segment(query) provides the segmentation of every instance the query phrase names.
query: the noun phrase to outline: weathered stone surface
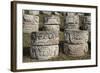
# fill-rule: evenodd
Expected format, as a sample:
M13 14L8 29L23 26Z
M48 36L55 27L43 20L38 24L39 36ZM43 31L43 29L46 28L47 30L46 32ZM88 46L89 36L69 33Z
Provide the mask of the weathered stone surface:
M74 30L66 30L64 33L64 38L67 43L71 43L78 44L83 43L87 43L88 39L88 31L84 31L78 30L74 31L76 30L72 31Z
M52 45L50 46L33 46L30 48L30 52L31 58L35 58L39 60L47 60L53 57L57 57L59 53L59 46L57 45Z
M32 36L32 45L48 45L59 44L59 33L58 32L48 31L41 31L37 32L33 32L31 38Z
M64 29L65 30L79 30L79 24L65 24Z
M35 15L39 15L39 11L29 10L29 14Z
M24 22L23 25L23 32L26 33L37 32L39 29L39 24L35 24L31 22Z
M44 25L44 30L47 31L56 31L56 32L60 30L60 26L58 25Z
M64 46L64 53L66 54L74 57L83 56L88 52L88 45L86 44L69 44L65 43Z
M79 24L79 16L77 15L73 16L66 16L66 20L65 24Z
M37 16L25 14L23 16L24 21L27 22L32 22L34 24L39 24L39 16Z
M53 16L49 16L45 17L45 23L43 24L60 24L60 17L56 15L51 15Z

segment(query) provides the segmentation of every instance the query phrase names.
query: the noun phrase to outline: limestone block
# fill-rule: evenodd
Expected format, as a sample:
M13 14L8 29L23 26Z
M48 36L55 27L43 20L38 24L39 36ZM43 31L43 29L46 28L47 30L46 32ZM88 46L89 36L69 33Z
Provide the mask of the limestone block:
M51 31L40 31L38 32L33 32L31 36L32 44L33 45L48 45L59 44L59 33L54 31L55 32Z
M60 30L60 26L58 25L44 25L44 30L47 31L56 31L56 32Z
M65 24L64 29L65 30L79 30L79 24Z
M64 53L67 55L74 56L72 57L84 56L88 51L88 44L87 43L83 44L70 44L64 43Z
M53 57L57 57L59 53L59 46L57 45L53 45L49 46L33 46L30 48L30 52L31 58L35 58L39 60L47 60L52 58Z
M31 22L24 22L23 25L23 32L26 33L37 32L39 29L39 24L35 24Z
M64 38L67 43L71 43L78 44L83 43L87 43L88 39L88 31L84 31L78 30L74 31L76 30L68 30L64 31Z
M28 14L24 14L23 17L24 21L28 22L32 22L34 24L39 24L39 16L30 15Z
M49 16L45 17L45 23L43 24L60 24L60 17L56 15L51 15L53 16Z

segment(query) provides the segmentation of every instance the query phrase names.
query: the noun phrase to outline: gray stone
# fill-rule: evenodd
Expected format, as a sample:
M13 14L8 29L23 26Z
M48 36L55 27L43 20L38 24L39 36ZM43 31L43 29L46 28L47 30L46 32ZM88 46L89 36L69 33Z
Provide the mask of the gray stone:
M60 30L60 26L58 25L44 25L44 30L47 31L56 31L56 32Z
M30 15L28 14L24 14L23 17L24 21L27 22L32 22L34 24L39 24L39 16Z
M39 29L39 24L35 24L31 22L24 22L23 25L23 32L26 33L37 32Z
M79 30L79 24L65 24L64 29L65 30Z
M72 57L84 56L88 51L88 45L86 44L69 44L65 43L64 46L64 53L67 55L74 56Z
M76 30L66 30L64 33L64 38L67 43L71 43L78 44L83 43L87 43L88 39L88 31L84 31L78 30L74 31Z
M45 17L45 23L43 24L60 24L60 17L56 15L51 15L53 16L49 16Z
M48 31L41 31L37 32L33 32L31 38L32 36L32 45L48 45L59 44L59 33L58 32Z
M50 59L54 57L57 57L59 53L59 46L57 45L53 45L49 46L33 46L30 48L30 52L31 58L34 58L40 60L46 60Z

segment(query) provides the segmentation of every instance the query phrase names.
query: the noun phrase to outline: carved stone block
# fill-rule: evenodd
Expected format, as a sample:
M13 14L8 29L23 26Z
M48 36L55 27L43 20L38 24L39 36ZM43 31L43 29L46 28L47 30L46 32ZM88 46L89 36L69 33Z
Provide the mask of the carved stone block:
M56 31L56 32L60 30L60 26L58 25L44 25L44 30L47 31Z
M57 45L53 45L49 46L33 46L30 48L30 52L31 58L34 58L40 60L47 60L52 58L53 57L57 57L59 53L59 46Z
M60 24L60 17L55 15L51 15L53 16L49 16L45 17L45 23L43 24Z
M65 30L79 30L79 24L65 24L64 29Z
M39 29L39 24L35 24L31 22L24 22L23 25L23 32L26 33L37 32Z
M88 39L88 31L84 31L78 30L74 31L76 30L72 31L74 30L66 30L64 33L64 38L67 43L71 43L78 44L83 43L87 43Z
M32 22L34 24L39 24L39 16L30 15L28 14L24 14L23 17L24 21L27 22Z
M32 38L31 37L32 41L32 45L48 45L59 44L59 33L58 32L48 31L41 31L37 32L33 32L31 36Z
M88 45L86 44L69 44L65 43L64 46L64 53L67 55L74 56L72 57L84 56L88 51Z
M79 24L79 16L77 15L73 16L66 16L66 19L65 24Z

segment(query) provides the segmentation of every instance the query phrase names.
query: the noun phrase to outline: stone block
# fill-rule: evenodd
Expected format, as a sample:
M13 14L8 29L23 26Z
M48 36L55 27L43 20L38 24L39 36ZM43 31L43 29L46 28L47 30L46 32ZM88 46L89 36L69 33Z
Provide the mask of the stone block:
M59 53L59 46L57 45L53 45L49 46L33 46L30 48L30 52L31 58L34 58L40 60L46 60L50 59L54 57L57 57Z
M88 51L88 44L87 43L83 44L70 44L64 43L64 53L67 55L74 56L72 57L84 56Z
M31 36L32 44L33 45L48 45L59 44L59 33L58 32L48 31L41 31L37 32L33 32Z
M23 25L23 32L26 33L36 32L39 31L39 24L35 24L31 22L24 22Z
M44 27L44 31L54 31L58 32L60 30L60 26L58 25L44 25L43 29Z
M56 15L51 15L53 16L49 16L45 17L45 23L43 24L60 24L60 17Z
M79 16L77 15L73 16L66 16L65 20L65 24L79 24Z
M64 38L67 43L78 44L83 43L87 43L88 39L88 31L84 31L78 30L74 31L76 30L67 30L65 31L64 32Z
M32 22L34 24L39 24L39 16L30 15L28 14L24 14L23 17L24 21L27 22Z
M65 30L79 30L79 24L65 24L64 29Z

